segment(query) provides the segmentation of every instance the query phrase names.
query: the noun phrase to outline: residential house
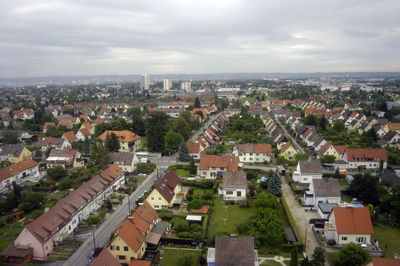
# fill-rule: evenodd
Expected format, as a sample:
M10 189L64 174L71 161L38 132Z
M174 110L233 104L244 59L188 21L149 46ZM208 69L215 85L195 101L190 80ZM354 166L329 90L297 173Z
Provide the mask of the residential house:
M331 213L328 217L328 222L325 223L324 232L325 238L328 240L333 240L339 245L345 245L350 243L363 244L367 244L371 243L371 237L374 232L373 229L369 209L366 207L334 207Z
M390 131L390 130L395 131L400 134L400 123L386 123L388 124L384 125L383 129L386 133Z
M56 127L54 123L55 122L45 122L43 128L43 133L46 133L49 126L50 127L51 126Z
M239 201L246 200L247 186L247 176L245 172L241 171L231 172L232 171L228 171L223 173L223 181L218 190L218 194L221 196L224 201Z
M4 161L6 160L11 162L12 163L17 163L27 159L32 159L32 153L22 144L9 144L11 145L6 145L0 148L0 161Z
M180 204L182 199L182 198L177 195L181 190L181 184L182 184L181 180L175 173L171 168L164 176L156 181L152 188L151 192L146 199L149 204L156 210L165 209L171 207L175 204Z
M294 159L295 155L298 154L297 150L293 147L290 141L286 142L281 148L281 154L285 159L290 160Z
M18 248L32 247L33 251L33 259L43 261L51 254L57 244L71 234L77 227L80 221L86 220L90 215L99 210L103 203L111 194L114 191L125 185L125 177L122 170L116 165L111 165L110 167L81 185L78 189L71 191L66 197L59 200L52 208L30 223L25 227L13 243Z
M384 183L387 183L390 188L392 188L396 185L400 183L400 176L397 174L388 169L382 174L381 179Z
M204 149L200 143L192 142L188 142L186 143L189 155L191 157L195 160L199 160L201 156L201 153Z
M124 172L131 173L135 171L136 170L136 166L139 162L139 160L136 154L137 153L121 152L113 152L111 153L110 154L110 159L111 163L117 164Z
M343 160L347 162L350 169L364 168L367 169L380 169L382 166L382 169L386 169L388 160L387 154L385 149L381 149L375 148L376 149L368 148L364 148L362 149L347 149L343 156Z
M27 159L16 163L14 163L6 167L0 169L0 191L4 191L11 186L14 181L17 184L21 184L34 181L38 181L40 179L40 175L38 167L38 163L31 159Z
M80 129L79 129L76 135L76 136L79 141L85 141L86 138L91 139L91 135L90 131L86 128L82 128Z
M134 260L140 260L144 255L149 242L153 242L152 238L160 239L162 235L152 232L152 230L159 220L157 213L146 200L134 211L132 215L128 216L117 229L116 234L107 246L107 250L122 264L128 265L130 263Z
M121 264L110 252L107 248L104 248L95 259L91 262L90 266L121 266Z
M304 183L310 183L315 179L322 179L322 173L321 164L319 160L312 160L308 161L300 160L298 162L296 171L293 172L293 179L295 182Z
M82 124L80 128L81 129L85 128L86 129L90 132L91 135L95 133L94 132L95 129L90 122L86 122L82 123Z
M198 168L198 174L201 178L214 179L218 176L222 176L222 173L228 171L238 171L239 163L239 158L236 156L220 155L222 156L216 155L208 155L203 153L201 157L200 162Z
M122 152L129 152L136 151L140 149L141 141L141 137L138 135L132 132L127 130L117 131L106 130L106 131L102 133L99 137L102 141L106 141L107 135L115 134L117 137L120 144L120 148L119 151Z
M72 147L68 140L65 138L61 138L45 137L42 142L41 147L42 152L45 152L51 149L71 149Z
M324 156L333 156L338 160L342 159L342 157L332 144L331 144L328 140L319 150L317 153L317 158L319 159Z
M62 138L66 140L71 144L76 141L78 140L78 139L74 132L72 131L67 131L69 132L65 132L62 136Z
M207 266L223 266L227 265L238 266L259 266L258 256L258 252L255 248L254 241L254 237L241 237L234 235L229 236L215 236L215 248L209 247L207 253Z
M400 148L400 134L395 131L390 130L390 131L385 134L382 138L383 139L378 140L378 144L382 145L384 147L389 146L387 147L398 148L396 149Z
M53 168L51 167L61 166L66 169L72 169L79 168L84 166L84 162L80 152L77 150L68 150L56 149L52 149L50 152L49 156L46 160L47 169L48 168Z
M76 117L72 117L68 118L61 118L58 122L57 126L64 126L69 129L70 129L75 125L79 125L80 121L80 119Z
M339 160L343 160L343 158L344 154L347 149L347 146L345 145L334 145L335 150L336 150L339 155L340 156L335 159Z
M310 184L308 192L307 189L304 194L304 200L306 205L310 206L317 207L321 204L328 203L333 203L340 204L341 200L341 196L339 184L339 180L335 178L324 178L322 179L313 179Z
M235 147L235 148L232 154L239 157L239 162L244 163L256 163L271 162L271 161L273 157L271 144L242 144Z

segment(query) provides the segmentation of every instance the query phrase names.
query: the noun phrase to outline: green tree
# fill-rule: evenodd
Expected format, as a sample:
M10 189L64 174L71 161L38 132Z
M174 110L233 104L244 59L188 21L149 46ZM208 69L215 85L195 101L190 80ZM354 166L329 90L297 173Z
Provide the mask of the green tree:
M110 157L109 156L109 152L103 141L99 140L98 140L92 145L91 149L91 153L90 156L91 160L95 162L95 164L102 167L102 168L106 167L109 162Z
M276 196L280 197L282 192L281 187L281 181L279 177L275 174L273 174L273 175L269 177L268 182L268 186L267 191Z
M188 149L186 144L183 140L183 143L182 141L179 147L179 160L181 161L185 161L189 159L190 159L189 152L188 154Z
M331 155L326 155L322 156L320 160L321 162L321 164L329 164L333 163L336 158L335 156Z
M338 120L334 122L334 124L333 128L335 132L341 132L345 131L345 127L342 121L340 120Z
M24 211L27 212L33 211L33 210L42 208L41 207L41 205L44 199L42 195L41 194L37 192L27 191L23 191L22 194L22 201L19 205L19 209Z
M365 175L358 174L354 176L354 179L350 185L350 191L352 196L362 201L366 205L370 203L375 206L379 205L379 197L385 193L383 186L379 182L379 178L366 173Z
M155 152L163 152L165 148L165 136L167 132L167 125L169 120L169 116L163 112L157 111L153 111L155 112L151 112L149 117L146 121L147 127L146 129L147 143L149 150ZM180 141L178 145L179 147Z
M106 123L100 123L95 126L95 134L94 132L95 137L99 137L104 131L105 133L105 131L110 129L110 126Z
M324 266L325 262L325 257L323 248L319 247L321 246L316 246L313 251L311 265L314 266Z
M351 243L340 249L338 259L335 263L335 265L340 266L360 266L364 264L369 258L369 253L361 247L361 246L354 243Z
M291 255L290 266L298 266L298 251L297 246L294 246L291 251Z
M67 177L65 178L64 178L59 182L57 186L58 190L63 190L71 188L73 181L72 182L71 178Z
M184 137L184 140L188 140L191 135L191 127L190 123L185 120L186 119L182 117L178 117L174 122L174 131L180 134Z
M129 118L131 118L132 128L133 132L141 136L144 136L145 134L145 124L143 118L143 113L140 108L141 107L136 107L128 109L127 113Z
M107 134L105 142L105 145L109 152L117 152L120 148L120 144L117 136L113 133L109 134Z
M165 139L165 153L169 154L169 153L173 152L178 149L180 145L183 141L183 137L178 133L171 131L170 131L166 134Z
M194 262L192 256L188 255L181 255L179 258L177 266L191 266L195 264L193 264Z
M307 116L304 119L304 124L307 125L316 126L317 124L317 119L315 115L311 114Z
M194 107L197 108L201 108L201 104L199 98L197 97L195 98Z
M197 173L197 168L194 162L194 161L193 157L190 162L190 174L194 175L195 174Z
M9 144L16 144L20 143L17 132L16 131L6 130L3 135L3 141L2 143L6 145Z
M172 225L173 223L173 228L177 233L184 232L188 232L189 230L189 223L185 220L181 218L177 217L173 218L171 221Z
M64 167L60 166L55 166L57 167L50 168L47 170L47 174L52 178L50 179L56 180L60 180L67 176L67 171Z

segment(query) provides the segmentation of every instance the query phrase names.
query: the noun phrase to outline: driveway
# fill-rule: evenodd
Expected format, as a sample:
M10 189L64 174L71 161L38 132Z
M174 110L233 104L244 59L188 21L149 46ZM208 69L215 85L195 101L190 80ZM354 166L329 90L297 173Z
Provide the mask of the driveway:
M312 227L309 223L309 219L314 218L320 218L317 212L304 211L306 209L301 207L301 206L295 198L294 194L291 189L285 177L281 177L282 185L282 193L284 196L291 213L292 217L296 224L296 228L295 229L298 236L302 238L304 245L305 243L306 250L305 250L308 257L310 259L313 253L315 247L318 246L318 242L316 240L312 231Z

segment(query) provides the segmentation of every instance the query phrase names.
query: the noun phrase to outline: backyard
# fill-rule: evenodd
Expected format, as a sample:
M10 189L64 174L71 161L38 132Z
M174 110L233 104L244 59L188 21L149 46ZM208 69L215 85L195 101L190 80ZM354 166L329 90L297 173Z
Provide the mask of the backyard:
M174 165L169 167L169 169L171 169L180 177L188 178L189 177L194 177L197 175L195 174L190 174L190 165Z
M161 260L161 266L169 266L188 265L192 265L196 266L199 265L199 258L201 254L201 250L194 250L172 249L167 249L167 248L162 251ZM191 261L191 263L183 264L183 262L189 262L187 261Z
M396 227L393 227L389 225L376 225L378 226L374 226L374 239L377 240L384 253L384 256L388 258L394 258L394 254L396 253L400 253L400 229Z

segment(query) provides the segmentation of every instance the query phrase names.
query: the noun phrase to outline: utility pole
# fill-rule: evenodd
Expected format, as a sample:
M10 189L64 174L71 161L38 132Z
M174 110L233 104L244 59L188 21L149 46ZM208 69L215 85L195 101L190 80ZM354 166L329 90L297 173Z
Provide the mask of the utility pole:
M129 209L128 216L131 212L130 201L129 196L130 195L127 196L128 202L128 211Z
M308 230L306 227L305 232L305 237L304 250L306 250L307 240L307 234Z

